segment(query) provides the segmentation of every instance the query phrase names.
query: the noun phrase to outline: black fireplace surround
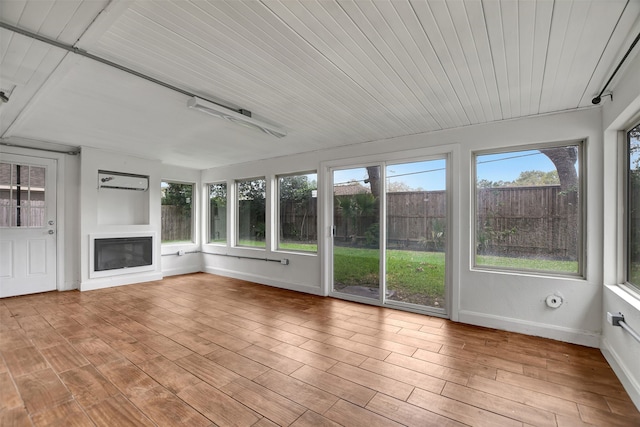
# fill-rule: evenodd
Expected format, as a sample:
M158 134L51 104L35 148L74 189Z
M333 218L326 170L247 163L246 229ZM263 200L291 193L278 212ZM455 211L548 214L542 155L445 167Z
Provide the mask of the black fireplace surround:
M145 236L141 237L103 238L94 240L94 271L100 271L122 269L152 265L152 256L153 240L152 236Z

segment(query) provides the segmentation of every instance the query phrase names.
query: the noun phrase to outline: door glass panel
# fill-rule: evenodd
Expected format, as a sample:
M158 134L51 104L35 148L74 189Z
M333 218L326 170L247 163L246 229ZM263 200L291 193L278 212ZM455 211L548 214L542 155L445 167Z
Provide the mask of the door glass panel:
M42 167L7 163L0 163L0 227L22 227L39 228L45 226L45 175L46 169Z
M45 227L45 185L45 168L41 167L31 166L29 168L29 203L28 226L31 227L38 228Z
M0 163L0 227L9 227L12 223L12 215L13 211L12 206L12 165L8 163Z
M386 168L386 215L387 219L386 264L386 276L387 300L402 302L437 308L445 308L445 271L447 226L446 159L440 159L420 162L389 165Z
M380 299L380 241L379 237L380 197L380 165L371 167L340 170L333 171L334 219L335 231L333 253L333 290L341 293L375 299Z

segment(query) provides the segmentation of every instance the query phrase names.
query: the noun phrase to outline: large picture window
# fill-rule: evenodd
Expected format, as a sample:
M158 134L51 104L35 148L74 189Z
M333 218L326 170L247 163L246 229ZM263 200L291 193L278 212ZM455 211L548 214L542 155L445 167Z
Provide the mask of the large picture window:
M627 282L636 289L640 291L640 124L638 124L627 133L627 238Z
M225 183L208 184L209 203L208 208L208 236L207 243L222 244L227 244L227 184Z
M178 183L162 181L161 186L161 242L165 244L191 242L193 241L193 211L192 207L193 201L193 184Z
M278 176L279 212L279 222L278 249L300 251L317 252L317 173Z
M475 229L475 266L485 268L581 275L582 234L581 143L551 147L537 147L525 150L484 153L475 155L476 184Z
M264 178L256 178L254 179L237 181L237 246L243 246L258 247L265 248L266 222L266 182Z

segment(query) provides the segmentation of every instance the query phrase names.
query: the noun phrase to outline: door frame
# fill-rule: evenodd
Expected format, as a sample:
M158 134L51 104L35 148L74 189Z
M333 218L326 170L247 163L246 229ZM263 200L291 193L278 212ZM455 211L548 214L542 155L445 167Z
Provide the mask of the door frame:
M371 155L348 157L337 160L320 162L319 180L325 190L322 194L320 212L320 226L323 234L319 238L319 253L321 261L321 282L322 294L347 300L434 316L441 316L457 321L459 309L459 273L461 262L469 252L461 249L459 244L461 227L459 210L460 182L460 144L450 144L419 149L389 152ZM333 239L332 235L333 217L333 170L363 167L379 164L384 169L387 163L414 162L438 158L447 158L447 200L448 204L447 221L449 234L446 245L446 303L444 315L427 310L421 310L419 306L407 306L389 301L382 303L382 293L379 301L352 296L333 293ZM385 264L383 249L386 249L386 225L381 224L381 257L380 261L381 275L381 289L386 286L383 275ZM381 191L381 215L386 215L386 191ZM381 180L385 179L385 169L381 171Z
M25 148L13 146L8 146L0 145L0 154L15 155L52 160L56 161L57 165L56 170L56 199L55 204L57 225L56 230L56 290L61 291L77 289L77 285L65 286L65 282L67 275L65 269L65 239L66 235L65 218L65 208L66 202L65 183L67 179L67 157L71 154L53 152L42 150ZM79 230L79 221L78 223L78 232Z

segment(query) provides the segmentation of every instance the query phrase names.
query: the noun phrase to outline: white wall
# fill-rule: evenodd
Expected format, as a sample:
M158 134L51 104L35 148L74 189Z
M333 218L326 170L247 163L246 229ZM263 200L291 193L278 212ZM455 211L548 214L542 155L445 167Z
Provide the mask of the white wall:
M162 279L160 260L160 174L162 167L159 161L137 158L83 146L81 155L80 178L80 289L84 291L101 288ZM156 236L153 251L153 269L149 271L114 275L105 277L90 277L90 234L111 234L115 235L120 234L136 233L152 233ZM125 190L98 189L98 170L145 175L149 175L149 189L144 192L133 192ZM131 212L126 202L131 196L136 198L136 208L147 212ZM111 216L118 215L118 207L122 207L122 215L131 221L114 220ZM111 205L107 214L98 211L106 199Z
M602 163L602 131L599 123L601 115L599 109L593 108L584 111L551 115L535 118L502 122L492 125L478 127L466 136L461 161L461 212L471 212L473 195L471 169L473 151L506 147L516 144L529 144L543 142L585 140L584 160L586 174L586 193L581 196L586 206L585 279L525 274L501 273L469 269L472 243L471 233L462 231L459 249L461 255L459 321L546 337L591 346L598 346L601 327L600 317L602 294L602 267L599 261L602 257ZM556 293L562 296L565 302L560 308L551 309L545 305L546 296ZM472 228L473 219L467 215L461 215L461 231Z
M319 255L271 251L271 235L266 235L266 249L244 248L221 245L206 244L202 245L204 271L275 286L319 295L323 293L320 283L320 264ZM275 175L306 171L317 170L319 166L317 153L310 153L289 158L279 158L203 171L201 180L204 186L209 183L227 182L229 198L233 197L234 180L248 178L265 177L269 188L275 187ZM277 259L289 259L289 265L284 265L274 262L233 258L221 255L228 255ZM267 222L270 222L273 202L273 197L268 187L266 204ZM234 219L232 214L229 210L227 214L228 228L228 242L232 238ZM206 217L206 206L203 206L202 216ZM230 202L227 209L231 209Z
M623 313L627 324L640 333L640 297L629 292L622 286L618 286L625 281L624 218L624 195L623 191L625 130L640 121L640 55L636 55L635 59L627 66L624 75L615 85L613 91L613 100L603 98L604 157L604 224L603 282L605 286L603 300L603 311L600 319L602 326L601 350L614 370L637 407L640 408L640 344L621 328L611 326L606 320L606 312Z
M602 133L600 108L501 122L350 146L341 148L202 171L202 183L225 181L232 187L234 179L264 176L271 182L276 175L318 169L320 183L325 183L323 165L352 158L355 165L363 158L388 157L414 159L417 153L452 153L454 227L451 262L454 267L452 284L454 299L450 314L453 320L532 334L593 346L599 345L601 303L602 299L602 161ZM471 270L472 188L471 164L473 151L540 143L585 140L587 204L586 278L556 278L538 275ZM328 280L325 268L328 258L324 250L330 242L328 224L323 223L318 257L273 253L268 242L266 251L252 249L203 245L204 251L237 255L291 259L290 265L284 266L272 263L204 255L203 260L206 271L255 281L261 283L320 294L328 294ZM565 299L564 305L556 310L549 309L544 302L546 295L559 292Z

